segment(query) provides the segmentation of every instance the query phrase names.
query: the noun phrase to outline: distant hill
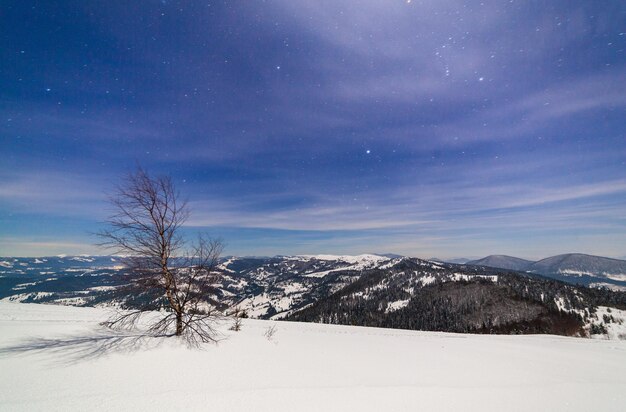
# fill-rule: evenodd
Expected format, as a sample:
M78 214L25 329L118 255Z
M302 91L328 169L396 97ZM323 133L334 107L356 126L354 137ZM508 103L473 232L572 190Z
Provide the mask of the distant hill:
M428 261L441 263L464 264L473 259L468 258L462 258L464 257L441 259L436 257L432 257L427 259ZM383 256L391 259L395 259L399 258L408 257L408 256L401 255L390 253L385 254L378 254L379 256Z
M626 290L626 261L612 258L576 253L570 253L550 257L534 262L510 256L493 255L480 259L467 262L468 265L473 265L514 270L533 273L572 283L598 287L607 287L617 290Z
M604 257L575 253L549 257L531 264L526 270L536 273L547 274L559 274L567 276L590 276L609 279L613 280L626 281L626 261Z
M466 264L473 265L486 266L490 267L521 271L526 271L527 269L533 262L531 261L515 257L504 255L491 255L484 258L470 261L466 262Z
M465 264L471 260L473 259L465 258L460 257L462 258L458 258L444 259L440 261L447 263L460 264Z

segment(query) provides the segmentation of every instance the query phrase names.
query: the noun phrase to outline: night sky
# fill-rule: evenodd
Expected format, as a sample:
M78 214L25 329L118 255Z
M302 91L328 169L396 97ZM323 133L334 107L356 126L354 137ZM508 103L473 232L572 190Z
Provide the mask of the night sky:
M477 257L497 253L535 259L572 251L616 257L626 256L626 1L476 1L361 0L187 1L1 1L0 7L0 256L101 253L92 234L107 215L106 192L139 164L154 174L170 174L193 210L185 233L203 230L226 241L226 254L249 255L392 252L422 257Z

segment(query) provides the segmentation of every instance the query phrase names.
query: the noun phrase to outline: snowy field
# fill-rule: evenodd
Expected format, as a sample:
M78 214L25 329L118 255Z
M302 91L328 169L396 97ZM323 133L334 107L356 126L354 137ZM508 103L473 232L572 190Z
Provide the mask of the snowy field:
M207 345L201 349L190 349L173 338L144 338L129 334L116 334L97 325L107 315L102 309L1 302L0 307L0 411L98 411L212 410L217 411L466 411L622 411L626 410L626 342L543 336L483 336L252 320L246 320L240 332L228 331L228 325L223 325L223 340L217 345ZM265 336L270 326L275 326L274 336L269 339Z

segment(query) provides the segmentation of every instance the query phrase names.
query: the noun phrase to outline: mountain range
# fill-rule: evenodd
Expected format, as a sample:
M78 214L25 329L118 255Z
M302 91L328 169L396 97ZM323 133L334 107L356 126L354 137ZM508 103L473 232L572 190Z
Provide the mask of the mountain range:
M575 253L553 256L537 261L532 261L504 255L491 255L481 259L469 261L466 264L520 271L539 274L567 282L597 287L601 286L619 290L626 290L626 261L612 258Z
M584 335L609 332L620 324L612 318L626 308L626 293L565 283L535 273L491 267L485 264L465 265L436 262L406 257L389 257L371 254L355 256L320 255L261 257L227 257L222 259L217 269L221 274L219 289L221 309L228 313L236 309L253 318L278 319L426 330L485 333L552 333L568 335ZM126 272L122 258L113 256L58 256L42 258L0 258L0 300L30 303L47 303L80 306L111 306L131 308L139 304L126 288L130 274ZM487 263L506 264L507 259L489 259ZM555 265L570 261L556 259Z

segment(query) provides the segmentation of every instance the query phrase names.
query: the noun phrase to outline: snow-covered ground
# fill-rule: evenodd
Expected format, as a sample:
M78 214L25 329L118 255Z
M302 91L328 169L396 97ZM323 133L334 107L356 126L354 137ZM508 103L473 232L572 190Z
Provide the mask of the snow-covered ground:
M116 334L98 326L98 321L106 317L105 309L0 302L0 411L40 410L53 411L90 410L132 411L179 410L256 411L467 411L540 411L626 411L626 342L549 336L483 336L252 320L245 320L241 332L228 331L228 324L222 327L224 339L218 344L191 350L174 338L137 338L130 334ZM265 336L269 326L275 326L276 332L270 340Z

